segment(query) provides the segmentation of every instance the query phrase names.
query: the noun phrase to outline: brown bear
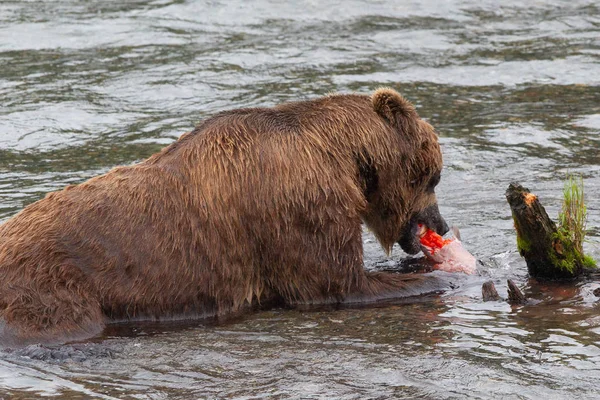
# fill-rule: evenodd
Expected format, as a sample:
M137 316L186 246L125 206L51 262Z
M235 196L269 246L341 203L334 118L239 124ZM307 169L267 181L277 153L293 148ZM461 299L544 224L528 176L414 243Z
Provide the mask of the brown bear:
M284 104L271 108L248 108L219 113L145 161L131 166L114 168L106 174L50 194L26 208L0 226L0 344L49 343L83 339L99 334L108 322L147 319L195 318L224 315L264 304L363 302L388 297L400 297L439 290L442 283L431 274L400 274L364 271L361 222L365 222L388 252L397 241L407 253L419 252L416 223L423 223L443 235L448 229L438 210L434 189L440 178L442 158L435 130L419 117L413 106L393 89L382 88L371 95L331 95L313 100Z

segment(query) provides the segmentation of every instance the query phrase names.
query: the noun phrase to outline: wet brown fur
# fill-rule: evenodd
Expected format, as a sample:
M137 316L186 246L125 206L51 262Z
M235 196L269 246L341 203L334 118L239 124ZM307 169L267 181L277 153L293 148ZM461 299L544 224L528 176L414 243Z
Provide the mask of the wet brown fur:
M433 276L366 272L363 267L361 220L367 224L388 252L412 214L436 202L435 195L424 190L428 180L442 169L441 153L433 128L419 118L413 106L392 89L380 89L372 95L332 95L310 101L285 104L270 108L241 109L217 114L158 153L137 165L113 168L109 173L51 194L28 207L0 226L0 338L4 343L59 342L97 335L109 321L139 319L188 318L233 313L249 306L280 299L287 304L368 301L384 297L403 297L439 288Z

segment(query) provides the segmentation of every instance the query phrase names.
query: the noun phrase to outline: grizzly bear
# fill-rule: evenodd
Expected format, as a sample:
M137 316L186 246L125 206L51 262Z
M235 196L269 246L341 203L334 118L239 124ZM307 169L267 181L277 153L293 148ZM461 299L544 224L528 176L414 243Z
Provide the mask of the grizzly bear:
M417 223L422 223L442 234L449 230L438 210L434 189L440 179L442 157L435 130L419 117L413 105L392 89L382 88L370 95L335 95L268 108L249 108L222 112L206 120L172 144L139 164L114 168L106 174L46 195L0 226L0 343L15 345L35 342L58 343L96 336L109 322L146 319L155 320L222 316L266 304L286 305L374 301L383 298L409 296L438 290L443 284L433 275L366 271L363 264L362 221L370 228L388 253L396 242L408 253L418 253Z

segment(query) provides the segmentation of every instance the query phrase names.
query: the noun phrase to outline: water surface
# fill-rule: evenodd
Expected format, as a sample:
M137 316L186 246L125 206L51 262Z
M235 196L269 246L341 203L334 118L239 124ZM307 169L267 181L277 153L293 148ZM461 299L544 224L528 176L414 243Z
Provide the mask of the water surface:
M394 2L387 1L299 2L284 4L273 1L85 1L2 1L0 12L0 221L51 191L148 157L211 114L229 108L272 105L283 101L313 98L333 91L369 93L381 85L393 86L415 103L420 114L438 128L446 164L438 193L441 210L450 224L460 225L465 245L484 263L480 276L462 279L458 288L443 295L364 308L264 311L223 324L195 323L166 326L145 325L113 327L97 340L65 347L54 353L46 349L0 353L0 397L26 398L41 395L60 398L339 398L599 398L600 314L594 291L600 283L582 282L574 287L536 284L528 280L525 265L516 252L515 236L504 192L510 181L519 181L538 195L552 217L558 213L563 182L567 171L584 175L591 241L598 241L600 230L600 10L596 1L478 1L470 0ZM502 302L481 302L481 283L491 278L505 297L507 277L515 280L536 302L517 308ZM367 269L405 257L398 248L388 258L368 233L364 234ZM587 243L588 253L600 260L598 244Z

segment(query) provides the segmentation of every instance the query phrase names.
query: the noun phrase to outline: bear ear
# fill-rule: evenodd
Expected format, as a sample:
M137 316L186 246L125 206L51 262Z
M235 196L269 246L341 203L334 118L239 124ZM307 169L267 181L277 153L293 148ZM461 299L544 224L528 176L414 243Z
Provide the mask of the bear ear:
M374 109L374 111L393 125L402 126L418 117L415 109L413 105L396 91L390 88L380 88L375 91L371 97Z

